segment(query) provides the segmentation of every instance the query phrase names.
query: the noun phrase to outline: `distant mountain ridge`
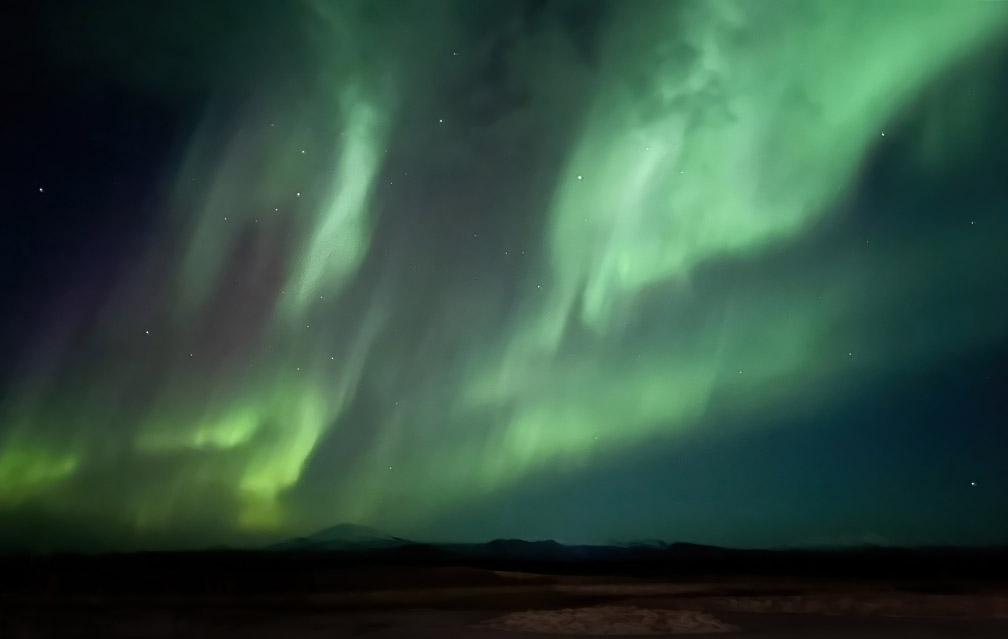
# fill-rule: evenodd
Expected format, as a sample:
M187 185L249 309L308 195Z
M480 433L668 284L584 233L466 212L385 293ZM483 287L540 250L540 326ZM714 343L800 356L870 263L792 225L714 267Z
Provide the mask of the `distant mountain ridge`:
M658 541L640 541L623 544L615 543L603 545L566 545L553 540L496 539L480 543L424 543L393 536L368 526L353 524L338 524L304 537L294 538L270 545L267 549L278 551L351 553L385 558L410 557L427 560L493 560L527 562L561 562L606 561L666 556L670 553L694 556L714 554L752 552L686 543L666 543Z
M952 573L966 569L995 571L1001 574L1008 569L1008 547L964 548L948 547L906 548L866 545L851 547L781 549L736 549L680 542L670 543L655 541L600 545L566 545L553 540L498 539L483 543L423 543L393 536L366 526L343 524L324 529L306 537L295 538L269 546L267 550L288 553L324 554L335 560L361 565L470 566L501 570L557 570L561 571L612 570L648 573L667 572L706 574L748 572L767 574L825 573L838 575L883 573L932 575L937 572Z
M415 542L388 535L371 527L354 524L340 524L319 531L306 537L300 537L287 540L269 546L270 550L324 551L329 550L355 550L359 551L415 545Z

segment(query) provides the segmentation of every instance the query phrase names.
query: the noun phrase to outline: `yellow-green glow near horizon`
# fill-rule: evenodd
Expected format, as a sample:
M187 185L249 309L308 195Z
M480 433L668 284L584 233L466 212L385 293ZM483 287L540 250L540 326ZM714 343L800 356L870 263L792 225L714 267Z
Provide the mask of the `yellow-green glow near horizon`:
M163 206L165 222L80 343L50 357L22 387L32 391L0 405L8 436L0 441L0 506L30 502L54 511L83 508L73 483L108 486L118 466L159 468L95 508L94 515L140 531L204 526L208 540L261 532L286 534L348 520L406 532L542 474L572 473L651 441L725 435L710 417L741 423L843 391L849 384L999 336L1002 318L996 314L943 329L930 346L876 341L857 313L896 313L942 275L927 264L928 247L911 236L893 252L868 255L856 264L825 254L812 276L790 270L742 287L725 284L703 270L720 262L757 260L798 243L835 212L889 127L929 86L1007 30L1008 4L912 0L698 1L612 4L594 43L597 63L556 56L571 68L527 82L529 110L564 112L569 136L557 138L551 197L538 204L542 238L493 253L528 257L520 273L500 279L517 284L506 314L491 303L504 287L481 274L430 272L451 261L398 229L422 229L432 237L470 237L430 212L453 198L490 209L527 184L467 187L466 176L489 173L488 139L534 138L522 115L469 131L437 109L480 48L480 34L465 31L462 5L445 3L425 19L422 6L399 16L348 2L340 20L318 20L329 4L319 1L277 28L293 30L305 52L290 78L267 74L238 107L216 105L193 134ZM525 61L570 48L566 34L545 30L508 54ZM997 246L999 226L985 239L949 236L945 254L956 260ZM990 270L966 275L982 291L1003 274ZM444 296L425 277L465 283ZM559 98L542 87L570 81L569 95ZM414 185L408 195L395 196L400 181ZM60 423L59 437L35 425ZM406 20L429 20L414 33Z

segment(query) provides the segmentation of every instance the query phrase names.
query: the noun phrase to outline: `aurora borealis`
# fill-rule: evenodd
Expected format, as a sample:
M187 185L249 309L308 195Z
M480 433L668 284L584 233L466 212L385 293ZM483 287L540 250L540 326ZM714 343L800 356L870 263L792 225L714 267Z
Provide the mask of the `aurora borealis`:
M1004 121L1008 3L949 0L709 0L602 2L306 0L292 3L186 2L160 8L108 1L100 12L64 2L38 8L26 41L47 73L23 72L38 101L63 100L46 112L27 106L14 148L32 149L19 172L4 179L23 217L3 241L11 313L2 335L9 362L0 385L0 508L12 522L7 543L96 544L121 548L255 543L348 521L422 539L467 540L507 536L593 542L651 538L737 545L832 543L994 543L1008 536L995 511L1008 482L998 450L1006 441L995 366L1008 338Z

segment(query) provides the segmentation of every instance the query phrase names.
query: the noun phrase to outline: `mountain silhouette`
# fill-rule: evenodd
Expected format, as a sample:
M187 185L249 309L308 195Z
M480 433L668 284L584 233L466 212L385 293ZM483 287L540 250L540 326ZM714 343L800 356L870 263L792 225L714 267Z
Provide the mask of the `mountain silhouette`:
M582 571L613 571L631 574L664 574L699 575L752 573L757 574L805 574L843 576L874 574L926 575L951 574L978 566L995 573L1008 566L1008 547L951 548L854 546L828 549L737 549L691 543L654 541L601 545L566 545L553 540L497 539L483 543L421 543L390 535L370 527L351 524L342 524L321 530L309 536L295 538L269 546L266 550L325 554L333 561L356 565L426 566L430 567L463 566L504 570L577 572Z
M410 541L389 535L371 527L354 524L339 524L319 531L306 537L300 537L284 541L271 545L268 549L277 550L293 550L312 551L333 550L362 551L392 548L414 544Z
M435 559L471 561L570 562L640 558L664 553L676 546L680 553L693 554L692 546L688 544L635 543L631 545L566 545L553 540L497 539L482 543L422 543L390 535L368 526L353 524L340 524L319 531L310 535L283 541L269 546L269 550L308 552L327 552L346 553L391 559L395 558L425 560Z

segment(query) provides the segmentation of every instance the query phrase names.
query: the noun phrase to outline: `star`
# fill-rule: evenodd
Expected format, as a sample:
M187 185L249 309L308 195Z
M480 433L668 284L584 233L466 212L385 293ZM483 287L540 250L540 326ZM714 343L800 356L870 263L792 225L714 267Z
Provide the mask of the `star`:
M145 330L145 334L148 334L149 336L149 330Z
M298 191L296 194L296 197L300 197L301 195L300 191L299 193Z
M583 176L582 175L578 175L576 179L580 181L583 180Z
M975 487L976 486L976 482L971 480L970 485Z
M38 189L40 193L43 193L44 191L45 190L41 187L38 188L40 189Z

